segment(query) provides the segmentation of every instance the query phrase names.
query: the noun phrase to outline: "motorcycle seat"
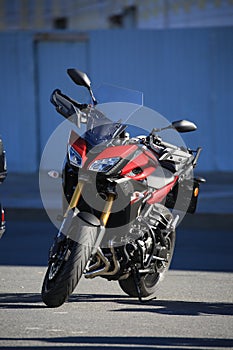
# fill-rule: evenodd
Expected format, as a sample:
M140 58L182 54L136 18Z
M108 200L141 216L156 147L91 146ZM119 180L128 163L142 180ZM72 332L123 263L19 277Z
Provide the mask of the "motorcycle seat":
M169 170L163 167L159 166L147 179L148 186L156 189L160 189L165 186L169 184L173 181L174 181L174 177L173 173Z

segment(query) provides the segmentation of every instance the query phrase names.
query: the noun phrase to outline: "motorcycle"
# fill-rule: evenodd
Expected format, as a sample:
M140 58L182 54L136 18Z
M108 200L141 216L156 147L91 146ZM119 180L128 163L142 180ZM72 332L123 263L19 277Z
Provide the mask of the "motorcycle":
M48 307L58 307L67 301L83 275L90 280L98 276L110 280L118 281L121 289L131 297L136 297L141 301L153 299L159 285L170 265L174 251L176 236L176 228L180 220L181 213L194 213L196 209L200 183L206 181L202 178L194 177L193 172L201 152L201 146L194 150L165 141L158 134L164 131L174 130L178 133L194 131L198 127L188 120L180 120L159 128L154 127L148 132L142 128L138 128L120 120L115 121L108 108L101 108L94 95L89 77L79 70L71 68L66 71L75 84L87 88L92 100L92 104L81 104L57 89L51 94L51 102L60 114L79 127L85 124L86 130L82 136L73 131L70 132L66 157L62 171L62 184L64 193L62 223L49 252L48 266L42 286L42 300ZM135 104L127 104L128 114L139 110ZM120 108L122 115L126 108Z
M3 142L1 138L0 139L0 185L4 181L7 175L7 171L6 158L5 151L3 146ZM2 237L5 231L6 227L5 216L5 212L3 207L1 203L0 204L0 238Z

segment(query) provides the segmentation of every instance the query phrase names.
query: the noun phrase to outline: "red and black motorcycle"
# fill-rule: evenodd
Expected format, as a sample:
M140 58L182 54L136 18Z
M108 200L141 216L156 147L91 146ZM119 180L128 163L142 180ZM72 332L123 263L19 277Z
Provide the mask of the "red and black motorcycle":
M63 199L63 211L62 224L49 253L49 262L42 289L42 300L50 307L58 307L66 301L77 285L82 275L87 278L102 277L109 280L117 280L122 290L130 296L137 297L141 300L154 297L158 284L162 279L171 262L175 245L176 227L184 212L195 213L200 183L205 180L193 177L193 171L201 151L200 147L193 151L184 146L166 142L158 134L164 131L188 132L196 129L195 123L184 120L176 121L170 125L152 129L148 132L144 129L116 119L113 115L115 111L100 107L93 94L90 81L87 75L75 69L68 69L68 74L75 83L89 89L93 105L81 104L57 90L52 93L51 100L57 111L76 125L86 124L86 130L82 136L71 130L67 150L67 154L62 173ZM121 102L119 110L120 116L127 110L126 114L131 115L135 112L141 119L145 117L140 105L128 104L125 109Z

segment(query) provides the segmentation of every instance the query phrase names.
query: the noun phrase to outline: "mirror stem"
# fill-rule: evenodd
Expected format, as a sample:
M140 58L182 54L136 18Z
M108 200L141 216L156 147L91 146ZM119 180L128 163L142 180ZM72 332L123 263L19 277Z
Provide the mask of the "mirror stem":
M90 87L89 91L94 105L98 105L96 104L98 103L94 96L92 89Z
M154 133L157 132L161 132L161 131L173 128L170 124L169 126L161 128L157 129L159 128L153 128L152 132Z

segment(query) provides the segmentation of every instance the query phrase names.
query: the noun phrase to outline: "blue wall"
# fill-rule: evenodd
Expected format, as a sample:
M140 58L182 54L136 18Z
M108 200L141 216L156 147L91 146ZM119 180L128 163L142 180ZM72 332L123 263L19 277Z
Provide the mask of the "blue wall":
M9 171L22 172L26 171L31 172L36 170L37 150L36 107L35 84L33 45L33 38L32 34L18 33L8 33L4 34L0 33L0 77L1 81L0 86L0 135L2 136L7 153Z
M233 170L233 158L229 152L232 147L233 111L233 28L218 28L214 29L196 29L151 31L147 30L130 31L94 32L91 36L90 55L93 81L99 81L103 80L143 91L145 97L144 101L145 105L156 110L170 120L187 118L197 123L199 130L192 134L188 134L184 136L185 141L192 146L201 145L204 150L199 165L199 169L206 170L220 170L224 171Z
M67 67L74 64L81 69L86 69L95 87L104 82L144 91L144 105L157 110L169 120L185 118L192 120L198 125L199 130L184 137L187 144L193 146L201 145L204 149L199 165L199 171L233 171L233 159L231 155L233 122L233 66L232 62L233 52L233 27L225 28L161 30L132 30L96 31L88 33L88 39L84 42L66 42L62 40L54 42L47 40L45 56L43 41L35 46L33 33L6 33L0 34L1 53L0 64L1 83L0 88L0 132L6 145L9 167L9 171L34 171L38 167L40 148L44 141L41 137L51 132L45 118L56 118L57 123L61 121L49 104L49 96L45 98L51 79L55 87L59 87L63 90L77 95L77 89L71 85L62 68L67 59ZM44 76L46 71L47 83Z

